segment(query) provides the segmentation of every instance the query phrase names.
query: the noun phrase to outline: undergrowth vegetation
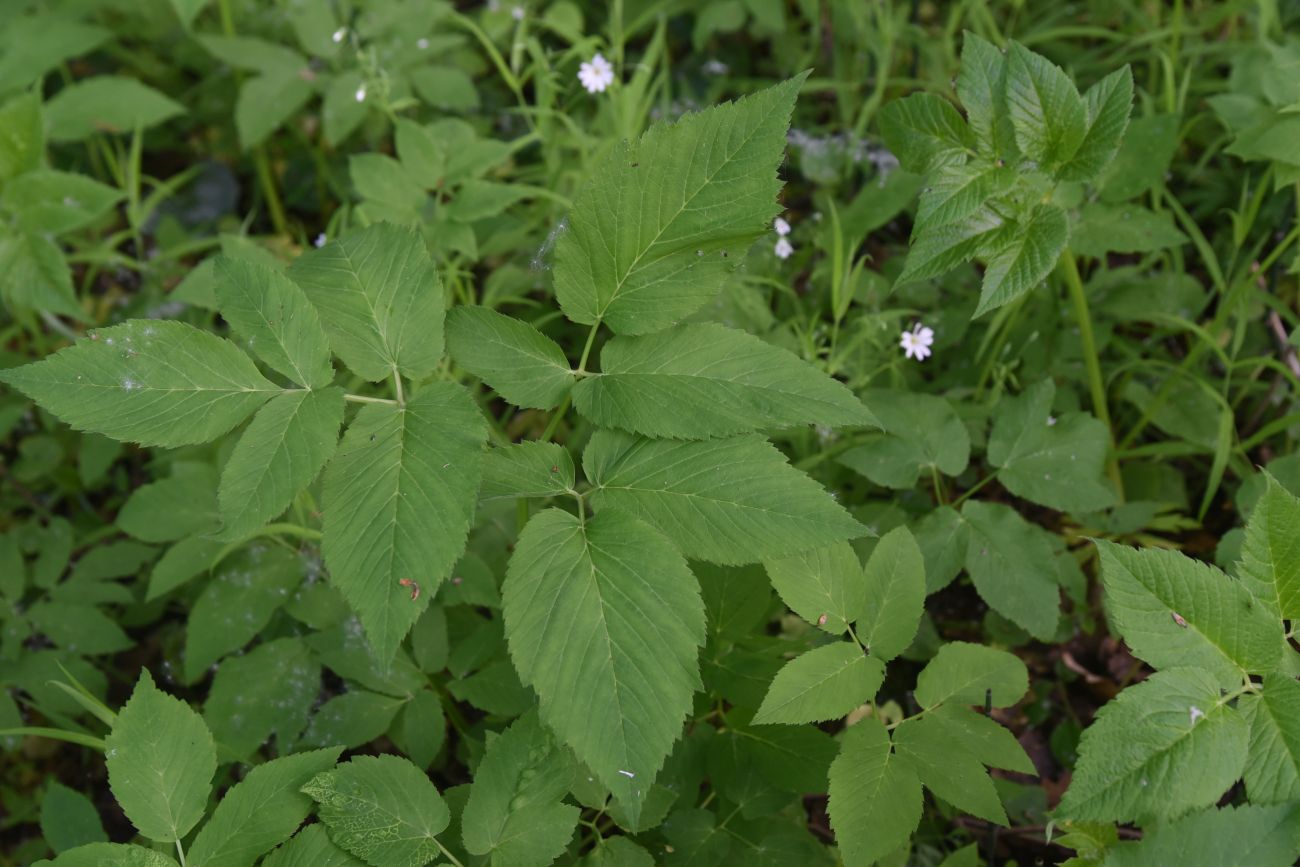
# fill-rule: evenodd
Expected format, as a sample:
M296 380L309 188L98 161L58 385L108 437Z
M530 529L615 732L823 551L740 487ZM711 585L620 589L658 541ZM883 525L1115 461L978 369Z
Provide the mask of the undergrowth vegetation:
M20 0L0 9L0 865L203 867L655 865L1290 865L1300 854L1300 453L1297 203L1300 190L1300 7L1276 2L757 0L457 3L422 0Z

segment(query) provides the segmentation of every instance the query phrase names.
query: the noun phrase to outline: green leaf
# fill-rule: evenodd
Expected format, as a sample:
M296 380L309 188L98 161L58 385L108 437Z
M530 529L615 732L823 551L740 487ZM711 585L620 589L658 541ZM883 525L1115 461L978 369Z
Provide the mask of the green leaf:
M1060 174L1063 180L1091 180L1097 177L1114 159L1127 128L1133 100L1133 81L1131 69L1127 65L1097 82L1084 95L1088 118L1088 130L1076 153L1063 167Z
M155 564L150 574L146 602L159 598L208 570L215 558L220 554L224 544L215 538L206 536L194 536L180 541L171 546Z
M1204 670L1226 688L1240 685L1244 673L1262 673L1272 670L1279 662L1284 642L1280 621L1243 586L1209 564L1198 562L1175 551L1152 549L1138 550L1098 539L1103 585L1112 621L1134 655L1156 668L1191 666Z
M236 100L234 121L241 147L247 151L259 146L273 133L293 117L311 98L315 90L314 85L303 77L303 71L310 71L305 64L300 68L276 68L246 80L241 86Z
M418 211L428 196L425 192L399 161L383 154L366 153L349 156L349 173L355 188L362 198L401 209Z
M1109 445L1109 438L1105 425L1085 413L1070 413L1054 419L1050 414L1056 387L1049 378L1029 386L1019 397L1004 397L997 407L987 449L989 463L1000 468L997 479L1012 493L1038 504L1076 513L1103 509L1114 503L1114 494L1100 481Z
M1017 703L1028 690L1027 673L1023 662L1011 653L993 648L964 642L952 642L942 646L918 677L915 697L923 708L930 709L942 704L969 705L990 702L992 707L1005 707Z
M851 623L859 618L866 605L867 578L855 552L847 542L841 541L828 546L809 550L791 556L767 560L764 565L772 584L788 607L805 620L835 635L842 635Z
M259 645L245 655L230 657L221 663L213 680L204 709L204 716L213 733L222 760L245 761L274 734L276 738L276 751L281 754L289 750L306 724L308 715L320 692L321 669L304 644L296 638L279 638Z
M863 397L880 419L887 436L848 450L837 460L841 463L880 485L901 489L913 488L922 472L928 475L932 468L950 476L960 475L968 466L970 451L970 434L948 400L937 396L898 390L868 389Z
M201 677L210 665L226 654L240 648L257 636L303 579L305 568L298 552L258 543L240 551L224 561L193 605L187 624L184 659L185 682L192 683Z
M248 260L222 255L215 259L215 296L222 315L255 355L276 371L306 388L324 388L334 379L327 340L318 315L302 289L277 270Z
M877 717L866 717L845 731L839 755L830 766L829 807L830 820L846 867L867 867L906 845L920 821L922 813L922 792L919 780L891 749L890 737Z
M251 360L229 342L181 322L136 320L91 332L90 336L36 363L0 371L0 380L14 387L75 428L145 445L174 447L207 442L229 431L269 398L282 391L259 374Z
M931 175L927 186L921 194L913 227L914 237L935 228L959 222L978 214L989 200L1009 191L1017 178L1016 172L1009 167L983 162L944 165Z
M286 511L297 495L313 481L335 452L345 404L343 390L331 387L320 391L291 391L275 398L260 409L240 438L222 473L219 494L224 536L239 539Z
M449 809L428 777L406 759L390 755L358 756L333 770L319 774L301 789L319 803L318 815L328 830L333 842L374 867L398 864L423 865L438 857L442 850L436 838L450 823Z
M479 377L506 400L517 406L551 410L563 402L576 378L561 348L531 325L483 307L457 306L449 312L447 322L447 343L449 352L458 365Z
M44 136L40 95L34 92L19 95L7 101L0 108L0 129L5 129L5 135L0 137L0 184L40 167L44 151Z
M591 438L584 455L584 468L597 490L594 500L595 507L627 511L661 530L689 557L725 564L757 562L863 535L867 531L810 478L791 466L777 449L757 435L698 442L649 440L611 431L599 431Z
M18 176L5 185L2 199L4 207L15 215L20 229L34 234L57 235L82 227L98 219L124 197L121 192L82 175L46 169L37 169Z
M1241 805L1201 811L1172 822L1145 829L1141 840L1121 842L1109 852L1103 867L1148 867L1152 865L1213 865L1217 867L1290 867L1294 864L1300 832L1300 813L1294 805L1274 806Z
M976 136L950 102L934 94L917 93L904 98L889 102L880 110L880 126L887 147L898 159L903 170L919 174L925 174L944 164L964 161L976 149Z
M193 867L251 867L258 858L290 837L311 812L314 803L299 791L310 779L334 766L343 747L335 747L278 758L253 768L246 777L227 791L206 823L194 839L186 854L186 862Z
M36 862L43 867L176 867L176 862L167 855L140 846L97 842L64 852L52 861Z
M121 709L106 742L106 761L110 787L123 812L142 835L158 842L172 842L183 838L203 816L216 767L216 756L211 734L201 718L184 702L158 690L147 670L143 670L129 700Z
M40 805L40 824L42 836L56 854L87 844L108 842L108 838L95 807L85 795L67 787L56 781L51 781L46 789Z
M936 727L942 729L950 742L969 752L984 765L1032 775L1036 773L1035 767L1023 748L1010 731L989 717L960 705L948 704L927 713L926 718Z
M655 125L637 142L617 145L597 166L575 201L567 230L559 238L555 253L555 292L567 317L584 325L603 321L618 334L643 334L661 329L694 312L715 294L751 243L764 233L780 210L775 199L782 185L775 173L782 159L790 116L805 74L745 98L684 117L675 123Z
M1009 303L1042 283L1053 270L1069 239L1069 225L1065 212L1057 206L1041 204L1034 207L1027 219L1010 226L1001 238L1001 243L988 255L979 304L973 316L977 317L988 311Z
M1284 488L1272 475L1265 473L1266 490L1257 502L1247 523L1238 572L1243 583L1281 618L1291 620L1300 619L1300 500Z
M58 245L44 236L22 232L0 238L0 273L5 273L5 280L0 285L0 295L8 306L49 312L82 321L87 320L72 283L69 267Z
M962 518L969 528L965 566L982 598L995 610L1041 640L1050 641L1054 637L1059 619L1060 599L1055 560L1048 534L1026 520L1011 507L998 503L968 500L961 509Z
M1088 204L1083 207L1070 238L1071 250L1077 255L1103 259L1107 253L1143 253L1178 247L1188 242L1188 238L1174 223L1173 215L1169 211L1155 212L1132 203L1110 205L1098 202Z
M806 652L789 662L778 672L753 720L754 724L795 724L821 722L842 717L873 698L884 678L884 664L879 656L866 656L854 643L837 641Z
M521 497L545 498L575 493L575 469L572 457L566 449L558 444L533 441L527 441L490 449L485 453L483 463L483 479L479 497L485 500Z
M1006 814L992 781L979 760L951 737L951 730L929 715L904 721L893 733L894 750L898 761L913 771L925 787L960 810L999 825L1008 825Z
M421 236L413 231L381 223L350 234L299 257L290 268L289 277L303 288L319 315L334 352L352 371L374 383L397 373L421 380L436 370L443 351L444 292Z
M1244 695L1238 705L1250 728L1249 746L1243 777L1250 800L1256 804L1292 803L1300 798L1300 683L1288 674L1273 673L1265 676L1261 695Z
M365 864L334 844L330 839L323 825L313 824L305 827L290 840L273 851L263 862L262 867L360 867Z
M704 611L697 584L685 562L666 539L648 525L617 511L602 512L586 523L553 508L533 517L520 535L503 588L503 610L510 653L524 685L531 685L540 697L542 720L567 743L636 819L646 793L680 732L694 691L701 687L696 657L705 635Z
M1068 161L1080 147L1088 131L1088 109L1068 75L1044 57L1031 51L1019 43L1011 42L1007 57L1006 101L1017 144L1023 153L1044 168L1052 169Z
M884 662L894 658L906 650L915 636L924 607L926 582L922 553L911 533L904 527L898 527L883 536L873 549L865 568L866 590L864 608L857 621L857 636L869 648L872 656Z
M46 129L51 140L57 142L82 140L98 132L131 133L138 128L146 129L185 112L184 107L163 94L134 78L103 75L82 80L60 90L46 105L44 110Z
M956 83L956 90L982 153L1012 164L1018 154L1006 104L1006 58L998 48L983 38L969 31L964 31L960 69Z
M434 762L445 741L447 725L442 704L437 694L430 689L422 689L414 694L403 706L387 734L404 754L419 767L427 768Z
M217 526L215 475L209 464L176 464L172 476L136 488L120 509L117 520L118 527L130 535L145 542L170 542L212 530Z
M913 239L903 270L895 282L895 286L940 277L959 265L972 259L991 243L1003 237L1007 221L985 205L962 219L940 225L928 227Z
M43 600L32 605L26 614L36 632L42 635L59 647L85 655L113 653L132 647L134 642L122 629L115 620L91 605L47 600Z
M488 433L484 417L463 388L453 383L433 383L422 388L403 408L384 404L365 405L349 427L325 474L323 550L332 580L360 617L377 656L387 661L463 551L481 477L482 447ZM422 591L417 599L402 579L416 582Z
M1175 818L1191 810L1213 805L1241 775L1247 756L1248 725L1240 713L1220 700L1219 682L1213 675L1195 668L1183 667L1157 672L1145 681L1127 689L1100 710L1093 723L1083 734L1074 776L1058 808L1059 815L1069 819L1123 822Z
M868 409L842 384L786 350L739 331L709 322L682 326L645 337L616 337L601 349L601 373L583 378L573 389L574 404L579 412L598 424L658 438L700 439L806 424L833 426L878 424Z
M497 867L546 867L564 852L576 827L580 811L576 806L558 803L567 794L574 776L574 762L539 723L537 714L529 712L489 743L485 755L477 767L461 822L465 847L472 855L489 856Z

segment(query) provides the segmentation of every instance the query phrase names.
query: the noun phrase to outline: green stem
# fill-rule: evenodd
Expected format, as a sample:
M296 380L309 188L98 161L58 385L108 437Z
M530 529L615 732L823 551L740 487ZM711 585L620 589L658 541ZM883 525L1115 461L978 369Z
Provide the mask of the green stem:
M396 404L400 407L404 407L405 403L401 376L396 366L392 366L392 375L395 389L396 399Z
M6 729L0 729L0 737L21 736L34 736L60 740L105 751L106 745L103 739L82 733L65 731L61 729L46 727L17 727Z
M269 215L274 229L277 235L285 236L289 234L286 214L278 192L275 177L264 147L260 146L254 150L254 158L260 187L267 204Z
M344 401L362 403L371 403L397 405L397 401L392 399L373 397L347 393Z
M187 867L185 855L181 841L177 838L175 845L180 865L180 867Z
M1116 456L1114 433L1108 408L1104 382L1102 374L1085 290L1072 251L1067 247L1062 253L1057 267L1069 289L1077 322L1079 327L1091 398L1094 412L1106 427L1108 433L1109 447L1107 470L1122 503L1123 497L1123 485Z
M434 838L434 841L445 857L456 867L465 867L441 842Z
M577 373L582 374L586 373L586 366L589 356L594 344L595 337L600 325L600 320L597 320L592 326L587 337L579 362Z
M568 409L571 404L571 396L567 394L562 402L553 412L546 427L538 440L543 443L551 441L557 430Z

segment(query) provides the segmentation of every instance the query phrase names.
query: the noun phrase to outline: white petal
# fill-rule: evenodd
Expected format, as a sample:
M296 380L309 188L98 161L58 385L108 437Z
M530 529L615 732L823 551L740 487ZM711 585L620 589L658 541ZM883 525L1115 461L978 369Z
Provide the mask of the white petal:
M774 221L774 228L777 234L783 236L788 235L791 231L791 226L786 220L778 216Z

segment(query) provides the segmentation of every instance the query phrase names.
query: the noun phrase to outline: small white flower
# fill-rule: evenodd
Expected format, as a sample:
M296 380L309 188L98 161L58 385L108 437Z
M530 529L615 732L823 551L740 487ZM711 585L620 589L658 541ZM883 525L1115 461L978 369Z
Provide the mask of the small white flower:
M914 358L919 361L923 361L932 354L931 346L934 340L934 333L932 329L923 326L918 321L910 331L904 331L901 336L899 346L904 349L905 355L909 359Z
M777 234L781 236L789 235L791 231L791 226L786 220L778 216L774 221L774 228Z
M365 101L367 93L366 85L362 84L357 90L355 94L355 98L358 103Z
M430 44L428 39L423 37L417 40L417 47L421 50L427 50Z
M341 27L332 34L332 41L337 44L342 42L346 35L346 28Z
M323 247L327 241L326 233L320 233L314 240L314 246L317 248Z
M525 8L521 5L515 5L511 11L512 18L517 21L522 21L525 16Z
M724 63L716 59L710 59L703 64L702 68L705 73L714 76L726 75L730 68Z
M789 240L785 237L780 237L775 244L774 251L777 257L784 260L790 257L795 250Z
M1057 417L1048 415L1049 416L1046 422L1048 426L1054 426L1057 422Z
M607 89L614 82L614 71L612 65L599 52L589 61L581 64L578 76L585 89L590 93L599 93Z

